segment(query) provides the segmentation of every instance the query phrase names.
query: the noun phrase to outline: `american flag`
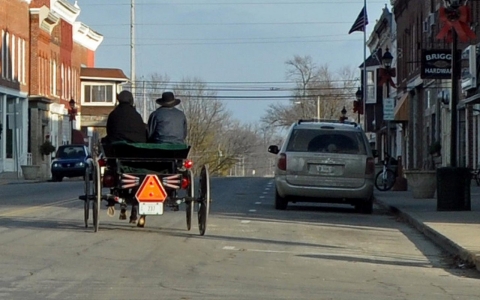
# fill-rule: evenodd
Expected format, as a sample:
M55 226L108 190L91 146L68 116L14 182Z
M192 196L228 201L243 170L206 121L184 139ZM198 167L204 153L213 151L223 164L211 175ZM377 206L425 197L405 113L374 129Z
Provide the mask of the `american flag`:
M356 31L365 31L366 26L368 23L368 19L366 9L366 7L364 6L354 23L351 28L349 32L349 34Z

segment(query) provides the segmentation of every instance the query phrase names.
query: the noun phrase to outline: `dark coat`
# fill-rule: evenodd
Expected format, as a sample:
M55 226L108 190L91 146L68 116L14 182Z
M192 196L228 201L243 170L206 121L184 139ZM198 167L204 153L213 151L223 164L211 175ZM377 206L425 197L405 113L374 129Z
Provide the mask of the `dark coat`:
M106 142L123 141L134 143L146 143L147 139L147 128L141 116L131 104L127 103L121 103L109 114L106 127L107 133Z
M184 144L187 136L187 122L185 114L180 110L174 107L166 107L162 106L155 111L152 112L148 120L149 134L149 142L158 143Z

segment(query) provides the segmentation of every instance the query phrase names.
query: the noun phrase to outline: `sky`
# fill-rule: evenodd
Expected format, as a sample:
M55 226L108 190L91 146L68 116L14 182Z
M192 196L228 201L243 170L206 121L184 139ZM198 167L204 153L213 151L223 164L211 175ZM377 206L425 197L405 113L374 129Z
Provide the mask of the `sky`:
M287 68L285 62L295 56L311 56L316 65L328 65L330 70L337 71L344 67L357 67L363 62L363 32L348 33L364 4L364 0L135 0L135 23L136 79L147 78L154 73L168 75L171 82L178 82L185 78L198 78L211 87L219 89L218 96L223 97L227 107L232 113L234 118L246 123L258 123L271 103L288 101L285 93L275 92L277 88L286 86L288 82L285 76ZM121 69L130 78L130 16L131 0L77 0L82 12L77 19L105 37L96 52L96 67ZM367 0L367 14L369 22L367 26L367 39L388 0ZM253 99L257 96L276 97L264 99Z

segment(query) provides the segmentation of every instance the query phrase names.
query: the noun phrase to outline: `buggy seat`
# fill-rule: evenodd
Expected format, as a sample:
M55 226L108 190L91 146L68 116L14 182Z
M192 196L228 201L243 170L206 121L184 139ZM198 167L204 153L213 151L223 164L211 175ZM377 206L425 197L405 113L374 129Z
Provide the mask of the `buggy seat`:
M153 172L158 173L175 173L176 166L188 157L190 146L183 144L166 144L144 143L130 143L121 141L106 144L102 144L103 153L110 167L114 167L114 164L117 163L117 171L124 173L142 173L144 174Z

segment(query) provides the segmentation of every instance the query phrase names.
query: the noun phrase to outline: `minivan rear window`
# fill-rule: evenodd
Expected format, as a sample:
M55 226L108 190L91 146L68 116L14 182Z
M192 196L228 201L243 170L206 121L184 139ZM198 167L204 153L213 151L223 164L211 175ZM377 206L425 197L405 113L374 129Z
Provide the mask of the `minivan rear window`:
M355 154L366 155L366 150L362 132L357 132L334 130L302 129L294 129L288 142L286 151L293 152L309 152L332 153Z

